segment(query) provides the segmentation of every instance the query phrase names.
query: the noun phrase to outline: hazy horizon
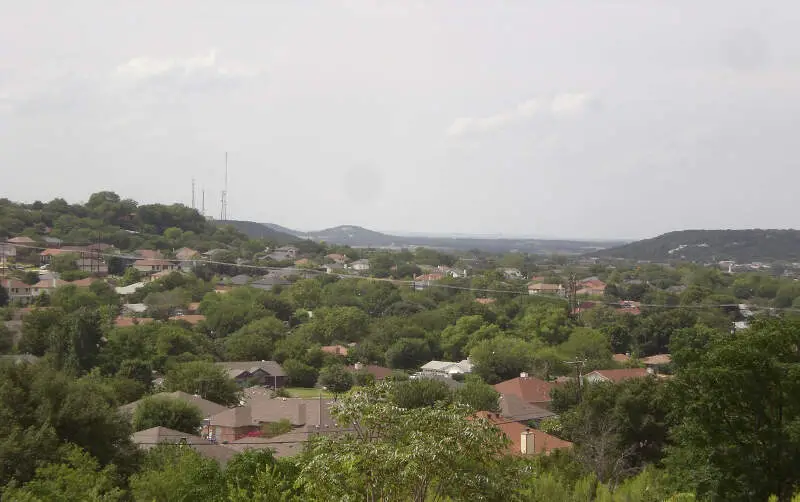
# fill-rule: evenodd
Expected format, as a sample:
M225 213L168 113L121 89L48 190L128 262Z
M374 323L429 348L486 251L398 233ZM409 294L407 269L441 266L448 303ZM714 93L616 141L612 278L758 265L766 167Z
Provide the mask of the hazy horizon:
M205 0L119 4L90 0L75 4L42 0L7 4L0 22L0 157L3 172L1 196L14 200L85 200L92 191L109 190L141 202L191 203L191 179L195 178L197 206L204 188L207 213L218 218L226 150L229 154L229 217L307 230L351 224L386 232L400 228L428 234L578 236L585 240L650 238L669 231L696 228L797 228L800 220L793 208L800 171L794 167L794 124L800 108L800 39L795 26L800 4L781 0L766 6L741 0L606 3L576 0L506 3L443 0L388 3L355 0L241 4Z

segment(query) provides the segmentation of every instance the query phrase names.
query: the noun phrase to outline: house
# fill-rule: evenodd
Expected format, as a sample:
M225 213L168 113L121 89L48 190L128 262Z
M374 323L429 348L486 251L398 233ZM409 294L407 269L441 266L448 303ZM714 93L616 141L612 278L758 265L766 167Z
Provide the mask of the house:
M517 422L510 422L498 414L491 412L481 411L476 414L476 417L486 420L500 430L509 440L508 453L514 455L520 455L549 454L556 449L569 448L573 446L571 442L563 440L539 430L533 429Z
M153 395L155 396L178 400L192 405L198 408L201 412L201 416L205 419L221 412L229 408L202 398L198 396L179 391L174 392L162 392ZM132 417L144 398L119 407L118 410L124 415Z
M501 411L501 415L506 419L517 422L525 423L533 421L538 422L542 420L556 416L554 413L545 408L526 402L521 398L514 394L501 394L499 400Z
M19 236L13 238L7 239L7 243L14 245L16 247L20 247L22 248L35 245L36 241L29 237L23 236Z
M0 285L5 288L8 294L9 303L19 303L24 305L30 303L35 295L33 292L33 286L24 283L15 279L7 279L0 281Z
M451 377L455 374L467 374L472 372L473 366L469 360L463 360L459 362L439 361L434 360L427 363L421 367L421 373L430 373L438 375Z
M17 365L24 364L34 364L38 362L40 358L34 355L25 353L27 354L24 354L0 355L0 362L5 361L11 362Z
M455 391L461 388L465 385L464 383L453 379L451 375L446 375L437 373L429 372L420 372L409 376L410 379L422 379L435 380L440 382L446 386L451 390Z
M622 364L629 362L631 358L629 353L620 353L618 354L614 354L611 358L616 362Z
M156 321L152 318L146 317L124 317L120 316L115 319L114 324L115 328L122 328L135 326L143 324L148 324Z
M139 289L140 289L146 285L142 282L132 284L125 286L119 286L114 288L117 295L125 297L130 295L134 293Z
M154 260L164 258L161 252L156 250L144 249L138 249L133 253L138 256L142 259L150 260Z
M503 273L503 274L506 279L522 279L525 277L520 270L516 268L503 268L499 270Z
M671 356L668 354L659 354L651 356L642 359L641 361L645 366L648 373L653 374L658 374L671 364Z
M281 286L292 285L291 281L281 277L271 275L267 275L250 283L251 287L263 290L268 291L272 290L275 286Z
M144 303L138 303L134 304L130 303L127 303L122 305L122 314L130 316L135 316L142 315L146 313L148 308Z
M280 261L295 260L299 251L299 249L293 246L284 246L277 248L267 255L266 258L276 261Z
M617 369L595 370L584 376L585 381L594 383L597 382L611 382L616 383L633 378L641 378L645 377L649 374L646 368L628 368L624 369Z
M522 372L520 376L494 385L495 390L504 396L513 395L520 399L524 402L546 408L548 408L551 401L551 390L556 387L555 383L545 381L528 375L528 373Z
M43 240L46 245L58 248L59 247L63 244L62 240L58 238L46 236L47 237L43 237Z
M628 300L624 300L619 302L620 307L617 312L624 313L635 315L640 315L641 313L640 302L630 301Z
M65 285L73 285L79 288L89 288L93 283L98 282L103 282L102 280L94 277L87 277L87 278L66 282ZM41 282L41 277L40 280Z
M244 361L242 362L220 362L216 364L225 370L229 376L243 386L249 387L253 385L261 385L276 388L280 388L286 386L286 374L281 366L276 361Z
M343 265L348 261L348 257L346 255L334 253L332 253L325 256L326 259L334 263L340 264Z
M78 269L84 272L96 275L108 275L108 266L105 262L100 259L94 258L79 258L76 262Z
M172 271L177 270L178 266L174 263L167 260L156 258L145 258L134 262L133 266L140 272L146 274L151 274L164 271Z
M448 267L450 266L439 265L437 268L438 271L446 276L454 278L463 278L467 277L467 269L456 268Z
M32 290L32 296L37 297L43 293L52 294L56 288L69 284L71 284L67 282L56 278L44 279L40 278L39 282L31 286Z
M334 262L334 263L325 264L324 266L327 274L334 274L339 273L345 270L345 265L341 263Z
M301 427L284 434L270 438L255 436L245 436L237 440L227 443L225 446L240 452L252 449L254 450L269 449L273 451L273 457L278 458L282 458L291 457L300 454L303 450L305 443L315 434L319 432L316 427L310 426L305 427Z
M321 349L324 353L335 355L346 357L348 354L348 347L340 345L333 345L331 346L322 346Z
M204 457L212 459L224 465L234 456L239 452L235 449L220 445L208 440L195 435L189 434L164 427L155 427L136 432L131 436L132 442L144 450L148 450L160 444L172 444L191 448Z
M185 322L191 325L191 326L195 326L206 319L205 315L197 314L182 314L178 315L170 316L169 319L171 321L180 321Z
M296 260L294 263L295 266L300 267L308 267L312 266L312 262L307 258L301 258L303 259Z
M244 399L244 405L222 411L210 417L203 431L206 437L219 442L233 442L260 430L263 424L288 420L294 428L309 427L317 427L322 430L335 428L336 424L330 414L329 408L333 400L329 398L314 399L280 398L272 398L265 389L255 387L247 390Z
M576 290L578 295L591 296L601 296L605 294L606 284L602 281L594 279L589 279L580 282L580 289Z
M539 295L537 294L550 295L565 296L565 288L560 284L534 283L528 284L528 293L531 295Z
M355 363L355 364L351 366L347 366L345 369L350 372L365 371L373 375L376 381L381 381L392 375L393 370L389 368L370 364Z
M187 247L183 247L175 251L175 256L177 260L185 261L199 259L200 255L196 250Z
M77 252L66 249L56 248L49 248L39 253L40 258L40 262L42 265L52 263L52 257L67 254L76 254L76 260L77 258Z
M415 290L423 290L431 286L435 282L442 280L444 278L444 274L440 273L431 273L427 274L424 274L414 278L413 286Z
M351 263L348 267L359 272L368 271L370 268L370 263L368 259L360 259Z

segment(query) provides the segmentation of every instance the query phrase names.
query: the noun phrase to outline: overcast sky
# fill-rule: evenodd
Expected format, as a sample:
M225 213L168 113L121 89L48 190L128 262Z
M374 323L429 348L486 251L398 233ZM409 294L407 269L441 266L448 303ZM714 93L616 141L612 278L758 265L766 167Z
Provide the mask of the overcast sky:
M800 3L791 1L698 0L318 1L23 1L0 0L0 197L28 201L62 198L84 202L93 191L110 190L142 202L191 203L191 179L196 178L198 207L204 187L206 213L217 217L224 174L224 151L229 153L229 212L232 218L271 222L306 230L351 223L378 230L597 238L640 238L684 228L800 227L795 195L800 184L796 153L800 120Z

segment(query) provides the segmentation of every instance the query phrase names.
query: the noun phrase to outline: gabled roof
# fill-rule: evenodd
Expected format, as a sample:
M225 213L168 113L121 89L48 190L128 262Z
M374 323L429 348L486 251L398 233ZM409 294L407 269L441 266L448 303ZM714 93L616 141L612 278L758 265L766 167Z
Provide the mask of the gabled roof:
M155 427L140 431L134 433L131 438L133 442L143 449L149 449L163 443L170 444L184 444L189 446L203 456L217 461L224 464L237 454L237 451L226 446L215 444L205 439L198 436L189 434L164 427Z
M165 397L178 400L189 403L196 406L201 412L204 417L208 417L229 409L222 405L209 401L198 396L179 391L174 392L164 392L156 394L153 396ZM120 412L133 414L143 399L141 399L119 407Z
M330 413L330 406L334 400L329 398L273 398L269 390L259 387L251 387L243 391L246 407L250 408L249 412L254 423L275 422L286 419L296 426L314 426L321 425L327 428L335 427L335 423ZM212 416L212 423L216 424L216 419Z
M275 458L289 457L299 454L302 450L305 443L312 434L314 428L299 428L284 434L270 438L256 437L245 437L227 444L228 447L238 451L244 451L250 449L269 449L273 450Z
M618 353L620 354L615 354L611 357L615 362L624 363L629 361L631 357L627 354Z
M547 454L556 449L569 448L573 446L571 442L563 440L539 430L533 429L525 426L517 422L510 422L494 412L479 411L475 416L485 419L503 432L507 436L511 443L509 446L509 453L517 455L521 454L522 433L526 433L532 435L534 451L527 454L539 454L543 453Z
M71 250L67 249L54 248L50 248L46 249L39 253L41 257L42 256L56 256L64 254L75 254L75 252Z
M473 366L469 360L463 360L459 362L439 361L434 360L427 363L420 368L424 371L451 372L461 372L468 373L472 371Z
M169 321L181 321L189 323L193 326L198 324L206 319L205 315L197 314L187 314L185 315L173 316L169 317Z
M539 420L555 416L555 414L544 408L523 401L519 396L512 394L501 394L499 402L502 416L509 420L520 422L526 422L532 420Z
M135 254L145 259L158 259L163 257L160 251L147 249L140 249L135 251Z
M11 238L7 240L8 243L17 244L32 244L36 242L35 240L29 237L25 236L20 236L12 238Z
M366 371L374 376L376 380L380 381L390 376L393 372L393 370L389 368L376 365L361 365L357 368L355 364L351 366L347 366L345 369L350 372L362 371Z
M551 401L550 392L555 386L555 384L530 376L520 376L494 385L495 390L504 395L515 395L525 402L530 403L545 403Z
M671 358L670 354L658 354L656 355L650 356L642 359L641 362L646 365L665 365L671 363Z
M129 295L135 293L139 289L146 285L142 282L131 284L127 286L115 287L116 294L121 295Z
M330 346L322 346L321 349L323 352L334 355L347 356L348 354L348 347L340 345L332 345Z
M533 283L528 285L528 290L549 291L558 291L564 289L562 285L560 284L537 283Z
M228 361L224 362L218 362L217 365L227 370L244 370L252 372L252 370L256 368L260 369L271 376L286 376L286 375L282 367L276 361Z
M618 382L632 378L640 378L648 376L647 370L644 368L627 368L625 369L617 369L595 370L587 374L586 377L593 375L598 376L603 380L613 382Z
M141 324L148 324L156 321L152 318L146 317L137 318L127 317L120 317L122 316L116 318L114 323L115 327L121 328L125 327L129 327Z
M429 274L425 274L414 278L415 281L437 281L443 279L444 275L445 274L439 273L431 273Z
M167 266L174 265L172 261L162 259L154 258L144 258L134 262L134 266Z

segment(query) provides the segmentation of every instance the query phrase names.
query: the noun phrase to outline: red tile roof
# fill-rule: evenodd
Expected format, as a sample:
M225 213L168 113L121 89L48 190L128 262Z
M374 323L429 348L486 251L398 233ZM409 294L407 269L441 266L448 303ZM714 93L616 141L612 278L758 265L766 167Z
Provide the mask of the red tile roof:
M348 356L348 348L344 346L340 345L334 345L332 346L325 346L321 347L321 350L326 353L331 354L344 356Z
M597 370L590 372L587 376L594 374L600 376L607 381L618 382L632 378L642 378L648 376L647 370L644 368L628 368L624 369L617 369Z
M41 252L39 256L56 256L64 254L75 253L74 251L68 249L48 248Z
M7 240L8 243L17 244L32 244L36 241L29 237L23 236L19 236L17 237L11 238Z
M658 354L648 357L644 358L641 360L643 364L650 365L665 365L671 363L671 356L668 354Z
M496 303L496 299L492 298L476 298L475 300L476 302L484 305Z
M622 363L626 362L630 360L630 356L626 354L614 354L612 357L613 360L617 362Z
M115 327L129 327L134 326L140 324L146 324L151 323L155 320L151 318L138 318L120 317L115 318Z
M90 287L94 282L98 281L98 279L90 277L82 279L73 281L66 283L67 284L74 285L77 287Z
M178 316L173 316L168 319L174 321L184 321L194 326L195 325L206 319L204 315L196 314L190 314L186 315Z
M392 369L380 366L374 365L362 365L359 370L364 370L373 375L376 380L382 380L388 377L393 373ZM352 366L347 366L346 370L353 372L358 371L354 365Z
M443 274L439 273L430 273L432 274L427 274L419 276L414 279L416 281L436 281L441 280L444 276Z
M539 430L530 428L518 422L513 422L506 419L495 413L482 411L475 414L479 417L487 420L506 435L511 443L508 447L508 453L515 455L522 455L522 435L525 433L532 435L533 451L528 451L527 454L548 454L555 449L568 448L574 446L571 442L563 440Z
M524 401L530 403L546 403L551 401L550 392L555 386L555 384L530 376L518 377L493 385L496 391L502 394L510 394L515 395Z

